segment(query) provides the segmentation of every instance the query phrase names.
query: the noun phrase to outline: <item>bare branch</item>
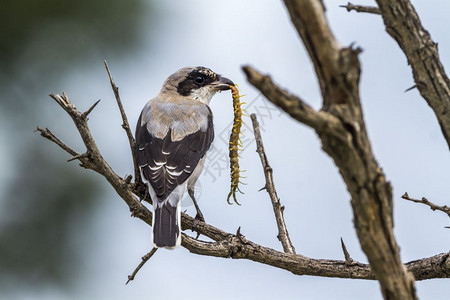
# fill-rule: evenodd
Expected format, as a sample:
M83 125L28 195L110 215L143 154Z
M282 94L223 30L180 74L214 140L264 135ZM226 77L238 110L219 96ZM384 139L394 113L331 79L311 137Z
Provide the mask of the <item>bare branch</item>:
M346 8L348 12L352 11L353 10L359 13L360 12L376 14L381 14L379 8L377 7L372 6L354 5L350 2L348 2L347 5L340 5L340 7Z
M126 283L127 284L134 279L136 275L146 262L155 254L158 249L159 248L155 247L154 248L140 259L142 260L136 268L131 275L128 276L128 279Z
M447 214L450 218L450 207L446 206L447 205L441 206L437 205L429 201L427 198L423 197L419 201L419 199L410 198L407 192L405 192L402 196L403 199L417 203L421 203L426 205L430 207L430 209L434 211L438 210L443 212Z
M44 129L38 126L36 130L37 131L39 131L41 136L51 141L56 144L61 148L74 157L78 157L81 155L80 154L68 146L57 137L47 128Z
M263 75L251 66L244 66L243 69L249 82L262 92L267 99L282 109L292 117L297 120L309 126L319 132L327 131L330 134L334 134L338 136L345 131L338 119L331 115L325 112L317 112L303 100L296 96L291 94L274 83L269 75Z
M319 259L314 259L299 255L283 253L254 243L247 239L241 234L231 234L204 222L196 220L183 212L182 217L182 230L193 229L199 233L210 238L216 242L207 242L201 241L182 233L182 246L195 254L240 259L247 259L290 271L295 274L345 278L366 279L376 279L368 264L356 263L349 265L346 261ZM138 217L151 226L152 213L136 199L135 194L144 199L145 191L141 189L136 189L135 185L127 183L125 179L120 178L112 171L99 153L93 140L86 122L87 122L68 99L67 95L61 96L55 95L62 108L70 114L81 136L91 154L87 157L82 157L78 159L88 162L87 168L94 170L105 177L128 206L134 217ZM449 254L441 254L432 257L419 260L406 264L407 268L414 273L416 280L421 280L435 278L450 278L450 263ZM46 130L38 130L44 132L43 136L54 142L59 140ZM60 147L67 151L68 147L63 143L56 142ZM72 155L79 155L72 150Z
M141 183L141 177L138 165L137 164L137 159L135 145L135 140L131 131L129 123L119 95L119 90L115 83L113 79L108 65L105 59L104 64L108 74L111 86L115 96L121 115L123 122L122 127L126 132L128 138L132 156L134 168L135 178L135 183Z
M231 235L227 238L223 240L215 242L207 242L195 239L183 233L182 245L192 253L209 256L236 259L246 259L283 269L297 275L304 275L360 279L376 280L375 276L368 264L364 264L354 261L350 262L339 260L314 259L299 255L289 254L259 245L249 240L242 236ZM406 269L414 274L415 279L419 281L422 280L436 278L450 278L450 252L436 255L432 257L405 263Z
M313 63L322 93L323 105L319 114L313 110L297 97L291 95L274 85L269 77L262 76L249 67L244 67L248 80L273 102L281 107L299 121L314 128L321 139L323 150L331 156L338 167L350 193L356 231L361 245L380 284L384 299L416 299L414 278L404 267L401 261L399 250L393 231L392 196L391 187L382 170L375 160L365 126L359 93L360 66L358 56L361 50L351 46L343 49L334 36L328 24L321 1L311 0L284 0L292 21L304 44Z
M276 105L280 107L297 120L310 126L313 128L320 127L320 124L324 123L319 114L310 106L300 98L294 95L290 94L285 90L281 89L278 85L276 85L268 75L263 75L251 66L244 66L243 69L247 77L248 81L262 92L264 96Z
M295 254L295 249L290 239L283 215L284 208L281 204L276 191L273 179L273 171L269 164L265 151L256 115L251 113L251 120L252 120L255 138L256 139L257 151L260 157L264 172L266 181L265 188L269 195L271 200L277 224L278 230L278 238L282 244L285 253Z
M38 129L44 137L54 142L63 149L82 162L83 167L90 169L104 176L113 187L121 198L127 203L133 216L138 217L145 221L146 223L151 225L152 213L139 201L134 193L134 186L129 183L124 179L115 174L114 172L101 155L99 150L91 133L87 122L87 118L83 116L71 102L64 92L62 96L53 94L50 95L69 115L72 119L87 149L88 156L83 156L71 149L62 142L48 130L43 130L38 127Z
M382 15L387 32L394 38L405 54L409 64L412 68L413 76L419 92L433 110L436 116L447 143L450 149L450 113L448 113L450 105L450 81L439 58L437 43L433 41L428 31L422 25L418 15L409 0L376 0Z

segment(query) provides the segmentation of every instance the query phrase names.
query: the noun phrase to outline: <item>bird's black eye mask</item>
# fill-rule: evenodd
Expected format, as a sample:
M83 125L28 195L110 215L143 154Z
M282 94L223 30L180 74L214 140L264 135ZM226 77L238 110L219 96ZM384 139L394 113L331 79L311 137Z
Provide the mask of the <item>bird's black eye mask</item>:
M215 74L206 74L203 72L197 70L193 70L195 71L190 72L186 79L179 83L177 89L178 93L181 95L186 96L190 95L191 91L207 85L210 84L218 79L218 76Z

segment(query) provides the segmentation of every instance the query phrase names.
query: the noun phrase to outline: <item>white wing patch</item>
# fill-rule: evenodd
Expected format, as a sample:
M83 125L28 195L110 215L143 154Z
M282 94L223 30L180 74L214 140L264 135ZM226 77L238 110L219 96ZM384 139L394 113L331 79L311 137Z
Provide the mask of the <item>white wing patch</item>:
M156 171L162 168L162 164L161 166L157 166L155 167L149 166L150 170L155 171Z
M172 171L171 171L167 168L166 168L169 175L174 176L176 177L181 175L183 172L183 171L178 172Z

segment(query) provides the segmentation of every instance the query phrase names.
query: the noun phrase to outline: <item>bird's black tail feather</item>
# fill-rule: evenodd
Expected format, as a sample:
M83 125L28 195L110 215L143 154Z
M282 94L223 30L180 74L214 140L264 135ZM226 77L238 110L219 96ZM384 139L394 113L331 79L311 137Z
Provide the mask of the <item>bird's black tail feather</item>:
M153 230L153 242L157 248L158 247L174 248L180 245L181 241L181 237L180 235L181 229L181 225L179 221L181 212L178 204L174 207L170 205L168 201L162 204L155 204L154 207Z

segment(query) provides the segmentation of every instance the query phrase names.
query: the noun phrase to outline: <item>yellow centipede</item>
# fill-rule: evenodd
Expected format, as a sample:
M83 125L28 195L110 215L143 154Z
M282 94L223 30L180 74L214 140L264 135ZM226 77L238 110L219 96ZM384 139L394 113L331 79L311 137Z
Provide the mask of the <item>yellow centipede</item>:
M233 127L230 135L229 146L230 167L231 185L230 191L227 197L227 203L232 204L229 197L233 196L233 199L236 204L240 205L236 198L236 191L242 193L239 187L240 180L239 157L238 151L243 147L242 142L240 138L242 122L242 118L243 114L241 106L243 104L240 100L241 96L237 87L229 85L232 93L234 112L234 118Z

